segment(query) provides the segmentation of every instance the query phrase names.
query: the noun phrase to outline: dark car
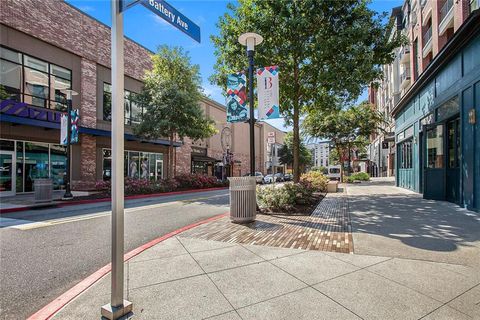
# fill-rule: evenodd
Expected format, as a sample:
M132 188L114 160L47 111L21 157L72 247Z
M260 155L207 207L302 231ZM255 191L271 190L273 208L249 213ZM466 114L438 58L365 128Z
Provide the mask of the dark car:
M278 182L283 182L285 181L284 174L282 173L277 173L273 176L275 176L275 181Z
M292 181L293 179L293 175L288 173L284 175L284 181Z

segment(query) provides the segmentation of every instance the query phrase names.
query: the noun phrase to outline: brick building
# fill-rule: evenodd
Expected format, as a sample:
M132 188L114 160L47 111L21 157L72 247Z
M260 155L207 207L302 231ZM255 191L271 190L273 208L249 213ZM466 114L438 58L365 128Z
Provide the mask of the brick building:
M94 188L96 181L110 178L111 173L110 72L110 28L63 1L8 0L0 2L0 22L1 104L0 149L2 177L0 194L5 195L33 191L33 179L40 177L50 177L54 182L54 188L61 190L64 186L66 148L60 145L60 115L66 108L62 89L73 89L80 94L73 97L73 107L80 110L79 143L72 146L72 186L74 190L89 190ZM176 172L196 172L221 176L246 174L249 170L248 124L226 124L225 107L205 97L201 104L206 114L216 121L220 133L204 141L193 143L187 139L175 142ZM134 178L162 178L165 171L168 140L144 141L132 133L132 125L141 120L142 111L135 99L135 94L141 91L143 72L151 67L150 56L152 52L131 40L125 40L125 175ZM262 158L268 147L262 136L263 124L256 124L256 150L258 170L265 170Z
M450 201L471 209L479 210L480 188L480 150L478 145L480 115L480 0L406 0L401 8L401 32L409 39L409 43L395 52L399 66L394 81L400 85L398 89L390 92L372 90L369 99L377 104L383 103L381 99L394 102L389 112L395 123L395 173L397 185L423 194L424 198Z

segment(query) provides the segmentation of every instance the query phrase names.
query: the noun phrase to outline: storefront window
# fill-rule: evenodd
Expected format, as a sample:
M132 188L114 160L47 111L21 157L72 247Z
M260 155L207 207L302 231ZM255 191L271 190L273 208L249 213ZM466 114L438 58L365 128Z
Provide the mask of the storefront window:
M449 100L440 106L437 110L437 121L441 121L450 117L458 113L459 113L460 110L458 96L455 96L455 97Z
M124 155L125 159L124 167L125 171L125 177L145 179L159 179L163 178L163 154L146 152L125 151ZM111 169L111 150L107 149L102 149L103 159L103 180L110 180L112 174Z
M71 82L72 76L70 70L41 60L0 46L0 66L2 77L0 77L0 99L11 99L24 102L35 106L60 110L66 110L66 105L65 96L60 91L66 89L71 89Z
M42 178L49 178L49 146L45 143L41 143L25 142L25 192L33 191L33 184L35 179Z
M53 185L55 190L59 190L64 189L66 174L66 147L59 145L52 145L50 149L51 171L51 178L53 181Z
M413 168L413 147L412 149L413 144L411 139L409 139L399 144L400 168L403 169L409 169Z
M427 168L443 168L443 159L444 155L443 148L443 125L437 125L437 126L427 131Z
M17 141L16 144L16 192L18 193L23 192L24 178L23 171L24 173L24 156L23 158L24 150L24 142L20 141Z

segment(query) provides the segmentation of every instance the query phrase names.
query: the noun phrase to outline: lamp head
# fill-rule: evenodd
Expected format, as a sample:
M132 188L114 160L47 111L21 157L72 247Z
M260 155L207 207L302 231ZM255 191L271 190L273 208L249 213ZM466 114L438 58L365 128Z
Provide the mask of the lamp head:
M72 98L72 96L78 95L78 92L75 91L71 89L65 89L60 91L65 94L67 99L67 100L71 100Z
M259 45L263 42L263 38L261 35L254 33L245 33L241 35L240 35L238 39L239 43L245 46L247 46L247 51L254 51L254 49L255 45Z

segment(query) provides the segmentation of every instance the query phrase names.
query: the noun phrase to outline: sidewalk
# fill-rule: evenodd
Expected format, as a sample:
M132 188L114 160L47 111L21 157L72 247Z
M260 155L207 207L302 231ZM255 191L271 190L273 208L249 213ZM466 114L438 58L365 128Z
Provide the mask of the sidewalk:
M243 226L233 225L225 219L220 219L179 234L146 250L125 263L125 297L134 303L134 313L125 318L145 319L383 319L480 319L480 269L462 259L477 252L476 240L472 239L478 216L472 212L452 211L453 206L443 202L426 202L418 196L393 187L390 182L375 182L348 187L348 202L353 228L354 254L333 252L332 248L324 247L312 248L330 251L285 248L291 242L279 241L283 244L276 247L251 244L279 234L275 228L259 228L273 217L259 216L260 223ZM58 312L53 319L100 319L100 307L109 302L110 278L108 274ZM428 248L411 245L417 242L399 241L395 232L414 233L425 230L421 236L429 239L455 233L456 250L442 250L442 246ZM318 223L296 223L289 233L295 232L299 235L311 234L326 226ZM331 208L341 208L333 212L337 222L341 219L342 195L327 197ZM276 227L286 228L285 224L277 220ZM213 237L216 229L218 241L208 240ZM232 236L227 237L232 228L237 228ZM231 227L225 233L221 226ZM368 249L381 254L369 253ZM442 229L435 233L434 227Z

